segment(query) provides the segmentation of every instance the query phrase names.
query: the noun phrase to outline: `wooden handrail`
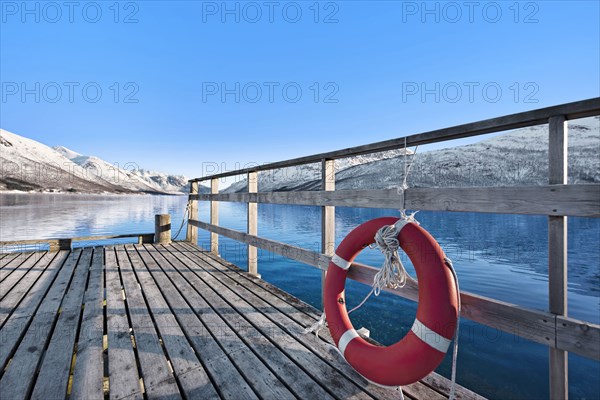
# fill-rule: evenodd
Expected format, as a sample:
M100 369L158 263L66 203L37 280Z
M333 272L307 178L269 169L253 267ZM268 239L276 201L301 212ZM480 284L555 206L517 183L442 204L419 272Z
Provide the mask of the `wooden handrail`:
M105 235L93 236L88 236L65 238L28 239L26 240L0 241L0 247L4 247L20 245L45 244L47 243L51 246L51 250L54 250L53 245L58 246L58 250L70 249L73 241L86 241L105 240L137 237L140 243L152 243L154 238L155 233L135 233L133 234Z
M567 120L600 115L600 97L534 110L385 141L216 174L190 180L193 185L210 178L212 187L211 194L201 194L193 190L189 197L191 202L210 201L212 205L219 201L320 206L323 212L321 252L315 252L246 233L220 227L211 214L211 224L191 218L188 225L211 232L211 249L214 253L214 237L220 235L320 268L323 272L329 264L330 254L325 239L331 240L334 224L333 206L379 208L416 209L420 210L548 215L549 281L549 312L534 310L461 291L462 315L474 321L549 346L550 393L552 397L568 398L568 351L596 360L600 360L600 325L567 317L567 216L600 217L600 184L569 185L567 181ZM480 135L531 126L549 123L549 185L540 186L441 188L410 188L401 192L395 189L379 190L347 190L335 191L335 177L327 183L327 169L334 170L334 160L354 156ZM255 187L247 193L218 193L213 183L219 178L251 173L256 178L257 172L318 162L322 162L322 191L296 191L257 193ZM350 269L348 278L370 285L377 270L371 267L354 263ZM405 298L417 300L417 288L408 287L398 290L386 289ZM253 274L258 269L253 264Z
M336 206L360 208L381 208L398 209L403 208L436 211L451 211L520 214L592 217L600 217L600 184L587 184L583 185L563 185L495 187L435 188L409 188L403 193L393 189L371 190L305 191L246 193L190 194L190 200L277 204L319 206Z

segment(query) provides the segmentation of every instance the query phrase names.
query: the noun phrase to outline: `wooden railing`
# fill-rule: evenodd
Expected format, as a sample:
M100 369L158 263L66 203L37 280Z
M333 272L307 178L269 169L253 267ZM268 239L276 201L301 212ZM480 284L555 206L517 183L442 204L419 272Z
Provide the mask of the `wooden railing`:
M132 234L105 235L64 238L31 239L24 240L0 241L0 250L17 246L27 246L48 244L50 252L55 252L61 250L71 250L73 242L80 241L94 241L129 238L137 238L139 244L146 243L153 243L155 235L154 233L136 233Z
M256 249L260 248L321 269L324 275L334 250L335 236L334 207L397 208L444 211L548 215L549 281L549 312L532 309L461 291L462 309L461 315L474 321L548 346L550 354L550 391L552 398L568 398L568 374L567 351L600 361L600 325L567 317L567 216L600 217L600 184L570 185L567 181L567 120L600 115L600 98L585 100L486 120L361 146L221 173L191 180L191 208L186 240L197 242L197 228L211 232L210 251L217 255L219 234L248 245L248 272L258 274ZM395 189L379 190L335 190L335 159L492 133L540 124L549 124L549 184L544 186L445 188L410 188L402 192ZM322 241L321 252L316 252L257 236L257 203L322 206ZM322 186L320 191L301 191L257 193L258 172L321 162ZM248 203L248 228L246 233L218 226L218 205L220 201ZM218 193L218 183L220 178L247 174L248 193ZM377 269L354 262L349 271L349 278L370 286ZM210 201L210 223L198 221L198 201ZM417 287L407 286L400 289L385 289L407 299L417 300ZM200 181L210 181L211 194L199 194Z

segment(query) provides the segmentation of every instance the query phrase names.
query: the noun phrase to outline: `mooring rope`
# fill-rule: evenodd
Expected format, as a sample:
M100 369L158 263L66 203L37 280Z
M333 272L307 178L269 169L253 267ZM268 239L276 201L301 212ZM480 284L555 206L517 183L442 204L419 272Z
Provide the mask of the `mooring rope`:
M189 216L189 212L191 207L191 200L188 200L184 213L181 224L177 232L173 238L173 240L177 239L177 238L181 232L185 223Z

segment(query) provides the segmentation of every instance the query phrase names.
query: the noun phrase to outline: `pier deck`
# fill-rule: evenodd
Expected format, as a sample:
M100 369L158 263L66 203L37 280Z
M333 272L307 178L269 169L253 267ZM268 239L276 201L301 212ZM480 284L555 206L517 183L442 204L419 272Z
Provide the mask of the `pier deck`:
M325 342L302 332L319 318L319 311L266 282L189 243L177 242L169 245L147 244L94 247L53 252L13 253L0 255L0 399L73 399L210 399L301 398L320 399L399 398L399 392L370 384L351 369L331 346L328 332L322 331ZM406 397L416 399L443 399L448 397L449 381L434 373L422 381L402 388ZM481 398L459 386L457 398Z

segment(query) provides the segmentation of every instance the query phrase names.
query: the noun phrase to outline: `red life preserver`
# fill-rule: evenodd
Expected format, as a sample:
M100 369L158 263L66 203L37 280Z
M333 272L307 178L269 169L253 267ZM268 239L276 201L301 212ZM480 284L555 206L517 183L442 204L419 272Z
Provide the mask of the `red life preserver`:
M359 336L353 327L347 313L344 294L346 277L351 263L360 251L374 242L376 232L384 226L396 224L399 218L385 217L365 222L350 232L337 248L327 271L324 292L324 304L329 330L338 348L348 363L358 372L370 381L387 386L399 386L413 383L423 378L433 371L442 361L455 332L458 315L458 294L453 274L446 262L446 258L439 245L429 233L418 225L410 222L399 226L398 239L401 247L407 254L415 268L419 285L417 316L410 332L397 343L387 347L377 346L369 343Z

